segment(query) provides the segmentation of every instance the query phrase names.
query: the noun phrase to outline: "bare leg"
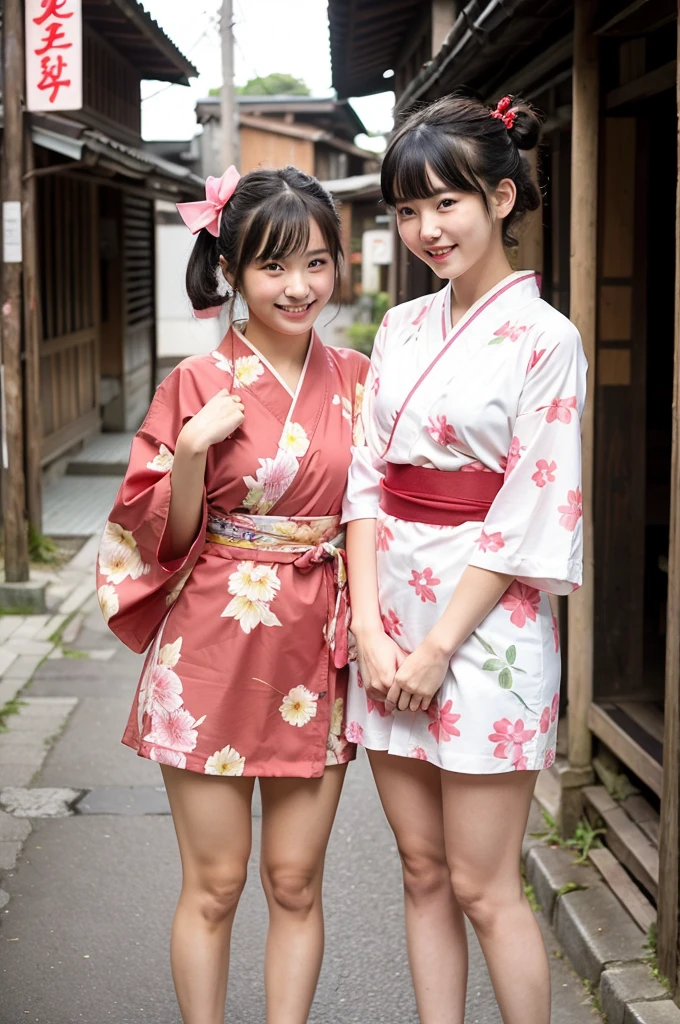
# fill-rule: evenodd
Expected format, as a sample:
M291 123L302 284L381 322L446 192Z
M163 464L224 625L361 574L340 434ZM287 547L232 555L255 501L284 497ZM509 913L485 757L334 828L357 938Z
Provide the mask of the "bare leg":
M529 813L537 772L518 771L495 775L469 775L442 771L442 782L446 847L453 888L459 904L473 925L484 953L504 1024L548 1024L550 1017L550 982L547 958L538 924L524 895L520 869L521 844Z
M322 888L325 853L341 793L347 765L327 767L321 779L266 778L260 780L263 812L261 870L262 880L269 907L270 921L266 950L265 979L267 1002L267 1024L305 1024L311 1007L322 962L324 939Z
M422 1024L463 1024L468 966L467 942L464 919L453 893L446 858L442 809L441 772L437 767L420 760L397 757L382 751L369 751L369 758L383 807L396 839L403 868L407 945L419 1016Z
M214 777L162 765L162 769L179 843L183 874L182 889L173 924L171 943L171 961L176 992L184 1024L223 1024L229 965L229 948L234 915L245 883L251 844L251 804L254 779Z

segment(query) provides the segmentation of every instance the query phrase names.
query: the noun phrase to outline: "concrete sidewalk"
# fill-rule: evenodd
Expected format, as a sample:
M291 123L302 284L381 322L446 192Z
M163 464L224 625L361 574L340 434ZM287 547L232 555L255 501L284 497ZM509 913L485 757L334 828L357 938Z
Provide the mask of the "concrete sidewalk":
M30 631L24 622L11 631L24 646L15 658L44 658L19 696L27 703L8 723L11 731L0 736L0 800L6 810L0 814L0 1024L34 1021L41 1024L104 1023L179 1024L168 962L169 929L181 879L176 843L158 766L139 758L119 743L143 659L128 652L108 631L98 610L90 566L88 595L83 581L66 600L84 599L66 637L52 633L52 642L16 636ZM328 854L326 879L327 953L310 1022L316 1024L418 1024L405 953L400 873L394 844L377 799L364 757L351 767ZM254 844L250 877L235 924L228 1020L242 1024L261 1024L265 1020L262 971L267 908L258 881L259 813L256 805ZM545 929L554 983L553 1024L592 1024L597 1020L582 984L568 966L550 930ZM468 1024L501 1024L480 950L472 938L468 1012ZM91 543L79 560L94 556ZM28 643L45 645L29 654ZM47 622L33 636L46 634Z

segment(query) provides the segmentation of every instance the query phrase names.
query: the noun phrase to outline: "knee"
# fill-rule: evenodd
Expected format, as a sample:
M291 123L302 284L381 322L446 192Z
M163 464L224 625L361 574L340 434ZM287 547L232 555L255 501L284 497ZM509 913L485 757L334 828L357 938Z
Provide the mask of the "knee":
M206 875L201 878L196 895L200 914L209 925L218 926L232 917L236 909L246 881L246 867L228 872L222 872Z
M270 902L282 909L291 913L306 915L311 911L318 897L319 891L319 884L314 874L303 869L287 866L263 867L262 874L262 879L265 892Z
M478 878L463 874L454 869L451 873L451 883L456 900L462 911L478 931L487 931L493 927L501 912L508 904L507 894L500 894L488 884Z
M450 877L445 860L427 852L401 849L400 854L402 865L405 894L412 900L417 902L439 895L444 891L450 890Z

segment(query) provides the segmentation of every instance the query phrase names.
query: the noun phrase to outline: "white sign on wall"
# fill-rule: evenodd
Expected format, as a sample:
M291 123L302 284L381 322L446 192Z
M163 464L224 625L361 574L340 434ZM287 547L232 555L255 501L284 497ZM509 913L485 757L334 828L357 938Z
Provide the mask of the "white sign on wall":
M52 111L77 110L82 107L83 58L82 37L82 11L81 0L26 0L25 36L26 40L26 88L27 110L32 111Z

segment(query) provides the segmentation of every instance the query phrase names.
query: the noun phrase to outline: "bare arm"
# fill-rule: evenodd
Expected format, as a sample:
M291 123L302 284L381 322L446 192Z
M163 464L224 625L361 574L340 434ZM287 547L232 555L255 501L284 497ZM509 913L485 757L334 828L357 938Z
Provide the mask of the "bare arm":
M426 710L441 686L452 656L495 606L513 581L513 576L471 566L467 566L444 612L416 650L404 662L396 674L385 702L397 706L402 710Z
M384 701L399 666L406 658L406 653L384 631L380 614L378 595L376 546L376 519L360 519L348 523L347 531L348 578L352 611L351 628L356 640L359 668L366 693L373 700Z

